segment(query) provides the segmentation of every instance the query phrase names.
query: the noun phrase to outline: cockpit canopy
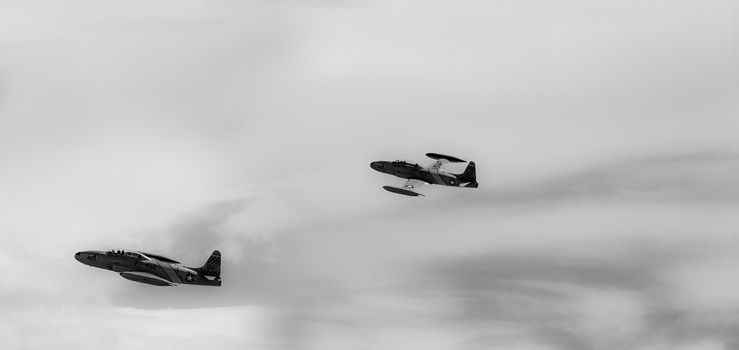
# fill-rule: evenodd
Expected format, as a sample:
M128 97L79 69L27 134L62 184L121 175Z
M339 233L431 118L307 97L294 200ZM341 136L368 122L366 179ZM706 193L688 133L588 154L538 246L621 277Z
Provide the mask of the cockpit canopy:
M139 260L149 260L154 259L169 263L180 264L180 262L163 256L144 252L117 250L111 249L106 252L107 255L111 255L124 256L138 259Z
M417 164L408 162L403 160L396 160L392 162L393 165L408 166L406 165L417 166Z
M140 259L142 258L142 254L138 252L133 252L121 250L117 250L111 249L106 252L107 255L112 255L125 256Z

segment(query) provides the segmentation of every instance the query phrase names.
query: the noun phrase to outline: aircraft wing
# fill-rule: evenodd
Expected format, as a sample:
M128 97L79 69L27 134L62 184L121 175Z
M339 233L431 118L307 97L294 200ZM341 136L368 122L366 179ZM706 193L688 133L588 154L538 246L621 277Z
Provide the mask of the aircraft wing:
M418 188L422 186L427 184L426 182L421 180L415 179L408 179L406 183L404 184L402 188L395 187L389 186L383 186L384 189L391 192L411 196L424 196L424 195L415 191Z
M444 165L448 163L461 163L466 161L459 158L452 156L442 154L434 153L429 153L425 154L430 158L437 160L427 168L431 170L438 170Z
M138 271L130 271L126 272L121 272L120 275L125 278L132 281L154 285L159 286L175 286L176 284L157 276L150 273Z

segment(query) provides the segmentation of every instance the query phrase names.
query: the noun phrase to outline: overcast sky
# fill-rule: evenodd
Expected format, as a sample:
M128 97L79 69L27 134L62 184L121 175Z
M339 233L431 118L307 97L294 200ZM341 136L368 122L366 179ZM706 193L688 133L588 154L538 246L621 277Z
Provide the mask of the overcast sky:
M272 1L76 0L63 2L6 0L0 6L0 349L263 349L268 350L435 349L739 349L739 3L733 0L565 1L294 0ZM223 287L183 286L164 288L130 282L113 273L83 266L72 257L76 251L107 248L152 251L199 267L214 248L223 252ZM372 171L370 161L404 159L427 165L426 151L444 153L477 162L479 189L425 187L423 199L388 194L381 185L402 185L403 180Z

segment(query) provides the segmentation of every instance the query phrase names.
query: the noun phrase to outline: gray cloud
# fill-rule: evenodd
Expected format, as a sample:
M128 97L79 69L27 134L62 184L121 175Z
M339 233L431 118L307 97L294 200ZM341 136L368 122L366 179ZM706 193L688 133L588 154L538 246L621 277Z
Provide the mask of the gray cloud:
M739 200L739 180L733 175L739 173L739 156L733 153L719 152L697 153L636 157L626 161L610 163L584 170L556 176L536 182L520 184L503 188L495 188L494 169L488 169L494 174L486 175L479 190L480 194L465 194L455 203L467 207L482 205L507 208L547 208L569 204L598 202L603 203L714 203L735 202Z
M202 256L203 252L218 249L227 239L222 236L223 230L222 225L227 222L230 218L248 209L249 205L256 199L253 198L236 198L213 203L195 212L182 215L172 226L164 235L170 239L172 245L171 249L173 254L186 256L192 258L192 253L197 252Z
M648 315L648 322L643 335L644 339L665 339L674 344L704 341L715 341L725 344L725 349L732 349L739 341L739 309L732 308L720 310L695 310L689 309L655 310Z
M705 341L726 342L728 348L737 341L739 325L739 309L697 310L690 306L670 304L672 290L666 285L662 275L668 267L692 254L684 250L666 246L656 250L633 247L632 253L614 258L581 257L539 251L535 254L514 256L497 253L488 255L451 257L422 264L411 289L403 292L418 295L434 295L452 300L455 307L439 317L448 318L453 324L486 325L493 327L514 323L524 328L541 342L563 349L616 348L625 344L632 346L643 346L657 342L669 344L681 344ZM560 288L563 284L598 291L607 291L635 296L646 303L643 310L644 323L632 338L617 337L612 341L599 339L600 335L589 331L577 320L578 316L571 309L557 307L580 298L580 294ZM487 336L469 341L472 347L486 343Z

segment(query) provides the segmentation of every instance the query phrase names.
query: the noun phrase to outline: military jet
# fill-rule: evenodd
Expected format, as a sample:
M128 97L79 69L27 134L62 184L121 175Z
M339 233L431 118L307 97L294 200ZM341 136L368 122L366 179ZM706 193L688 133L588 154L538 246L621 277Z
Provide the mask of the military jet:
M449 173L441 168L448 163L464 163L464 160L451 156L435 153L428 153L425 155L437 161L427 167L404 161L375 161L370 164L371 168L377 171L388 174L394 175L398 177L408 179L402 188L390 186L383 186L384 189L390 192L410 196L424 196L414 190L425 184L434 184L459 187L477 188L475 165L474 161L470 161L463 173L459 174Z
M220 252L215 250L202 267L196 268L184 266L179 262L160 255L135 251L111 250L106 252L89 250L75 253L75 259L83 264L116 272L128 280L159 286L175 286L179 284L189 284L211 286L221 286L220 270L221 260Z

